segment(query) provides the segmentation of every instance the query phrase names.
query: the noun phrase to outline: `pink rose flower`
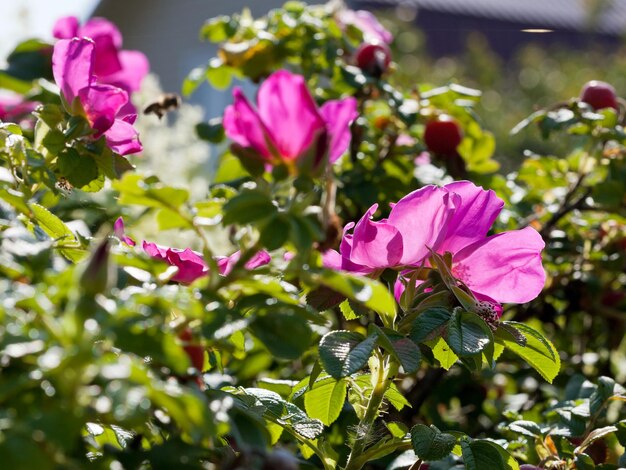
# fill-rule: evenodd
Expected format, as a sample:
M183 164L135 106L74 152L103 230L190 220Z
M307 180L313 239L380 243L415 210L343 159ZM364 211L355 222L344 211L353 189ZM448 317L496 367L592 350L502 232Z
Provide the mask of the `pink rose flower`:
M185 284L189 284L209 273L208 267L200 254L188 248L183 250L175 248L164 247L143 240L142 246L144 251L153 258L162 260L169 264L178 268L178 272L170 280Z
M32 112L38 105L38 103L25 100L21 95L13 94L0 94L0 121L20 123L22 121L28 121L29 123L35 119L27 119Z
M143 251L153 258L158 259L178 268L178 272L171 278L172 281L184 284L189 284L202 277L208 275L209 269L202 255L188 248L184 249L165 247L144 240L142 244ZM237 251L229 256L225 256L215 257L220 275L228 276L241 257L240 251ZM269 253L262 249L244 264L245 268L249 270L268 264L271 260ZM125 229L122 217L119 217L114 224L114 234L124 243L132 247L136 245L135 241L125 234Z
M374 205L356 225L352 223L346 226L339 253L330 249L324 255L324 263L327 267L371 275L389 267L404 271L425 264L431 250L441 254L449 251L452 255L452 273L472 291L478 300L490 303L524 303L533 299L542 291L545 281L545 272L542 266L541 252L545 245L539 233L530 227L486 236L505 203L491 190L487 191L467 181L458 181L442 187L427 186L406 196L393 206L389 218L376 222L369 219L378 206ZM396 286L396 296L401 295L401 288ZM353 234L347 232L354 227Z
M446 228L453 216L459 197L442 188L430 185L413 192L393 205L389 218L378 221L371 220L372 215L376 212L379 204L374 204L356 224L352 222L345 226L339 253L331 249L324 253L324 264L328 267L364 274L378 273L387 268L402 270L407 268L420 266L430 254L429 249L437 249L444 240Z
M346 25L352 25L361 30L365 41L374 43L379 42L389 44L393 41L393 36L378 20L371 12L364 10L354 10L346 9L340 11L337 16L338 23L345 28Z
M53 59L53 74L56 82L59 86L68 112L73 115L82 115L86 117L90 125L95 131L93 138L97 139L104 135L108 146L115 152L121 155L136 153L142 150L137 133L132 124L136 116L130 115L123 116L121 112L123 107L128 104L128 93L124 90L113 85L100 83L94 73L95 44L92 40L85 38L75 38L68 40L61 40L54 46Z
M347 149L351 136L349 126L357 116L357 104L355 99L351 97L340 100L331 100L318 108L306 85L305 78L285 70L280 70L269 76L258 89L256 110L250 103L238 87L233 91L234 103L225 109L223 124L226 135L238 146L244 150L243 154L251 156L271 165L284 163L291 168L295 166L305 171L315 171L323 168L326 159L333 164Z
M239 260L241 256L240 250L229 256L217 257L216 258L220 274L226 276L231 272L233 268ZM261 250L245 263L244 267L249 270L268 264L271 260L270 254L263 250Z
M84 25L80 26L77 18L73 16L59 18L53 28L53 36L58 39L71 39L75 37L87 37L93 40L95 44L94 61L94 67L93 72L100 83L113 85L126 91L129 95L139 90L142 81L149 71L149 63L145 55L138 51L122 50L122 37L120 32L114 24L103 18L93 18L87 21ZM130 101L123 108L123 114L133 114L137 112Z

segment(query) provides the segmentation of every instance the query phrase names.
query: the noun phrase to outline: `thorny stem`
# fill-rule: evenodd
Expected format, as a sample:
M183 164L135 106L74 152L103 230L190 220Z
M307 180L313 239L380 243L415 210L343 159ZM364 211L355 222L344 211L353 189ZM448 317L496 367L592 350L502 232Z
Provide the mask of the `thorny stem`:
M358 426L357 433L346 465L345 470L360 470L364 464L363 459L363 454L368 441L370 437L373 425L376 419L385 394L391 383L391 379L390 375L391 365L382 355L378 354L378 366L372 369L372 374L375 378L375 384L364 415Z

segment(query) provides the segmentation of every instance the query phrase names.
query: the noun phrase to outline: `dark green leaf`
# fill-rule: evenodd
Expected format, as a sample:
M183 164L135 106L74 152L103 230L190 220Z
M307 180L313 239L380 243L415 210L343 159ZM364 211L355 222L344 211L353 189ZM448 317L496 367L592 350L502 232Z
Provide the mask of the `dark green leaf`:
M367 363L376 343L377 336L375 335L365 338L357 333L346 331L332 331L324 336L320 341L319 350L319 354L320 360L326 371L333 377L337 379L351 375L364 367Z
M417 424L411 430L411 440L413 448L417 456L422 460L429 461L440 460L449 455L456 443L456 438L452 435L440 432L434 425L428 426L421 424Z

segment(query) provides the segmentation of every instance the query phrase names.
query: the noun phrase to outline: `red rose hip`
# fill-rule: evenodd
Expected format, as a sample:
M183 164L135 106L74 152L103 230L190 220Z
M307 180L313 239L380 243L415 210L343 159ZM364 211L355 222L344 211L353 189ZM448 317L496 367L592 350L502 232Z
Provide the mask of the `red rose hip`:
M192 366L196 369L201 372L203 370L204 362L204 349L202 346L195 344L189 344L192 340L192 334L190 329L186 328L179 333L179 337L184 343L183 348L187 354L190 360Z
M375 77L379 77L388 70L391 60L391 53L387 45L383 43L363 43L357 50L355 56L356 63L359 68L366 73Z
M452 155L456 153L456 149L461 142L463 137L463 133L461 128L457 121L450 116L446 115L440 115L436 120L432 120L427 123L424 134L424 141L429 151L436 154L443 155Z
M615 90L613 86L608 83L600 81L593 80L588 82L583 86L580 97L580 101L588 104L596 110L607 108L619 109Z

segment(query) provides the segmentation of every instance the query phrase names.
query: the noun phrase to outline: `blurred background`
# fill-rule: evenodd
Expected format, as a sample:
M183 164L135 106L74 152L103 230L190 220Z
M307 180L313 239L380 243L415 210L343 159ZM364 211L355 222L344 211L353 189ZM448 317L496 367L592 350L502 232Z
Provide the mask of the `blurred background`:
M394 79L405 85L424 82L439 85L456 82L485 91L477 111L485 127L495 132L497 144L496 157L507 170L514 170L527 149L546 154L558 151L558 142L541 140L537 132L528 132L513 137L508 134L512 127L535 109L578 95L582 84L591 79L609 81L619 92L626 92L626 49L623 36L626 29L626 2L612 0L397 0L347 0L349 8L373 10L394 34L394 60L400 65ZM91 16L104 16L118 25L124 37L124 49L141 49L150 59L152 70L159 80L147 80L144 93L146 103L162 90L178 92L183 80L192 69L207 62L215 53L215 46L198 40L198 31L206 19L249 9L255 17L284 4L283 0L142 0L80 0L21 0L3 3L0 19L0 57L5 57L18 41L30 37L51 38L52 25L59 16L74 14L84 21ZM204 83L187 101L199 107L189 109L194 118L219 116L231 100L230 93L213 89ZM206 160L210 148L201 142L192 161ZM144 120L145 132L150 132L152 127L162 130L153 119ZM252 91L253 85L244 84L248 92Z

